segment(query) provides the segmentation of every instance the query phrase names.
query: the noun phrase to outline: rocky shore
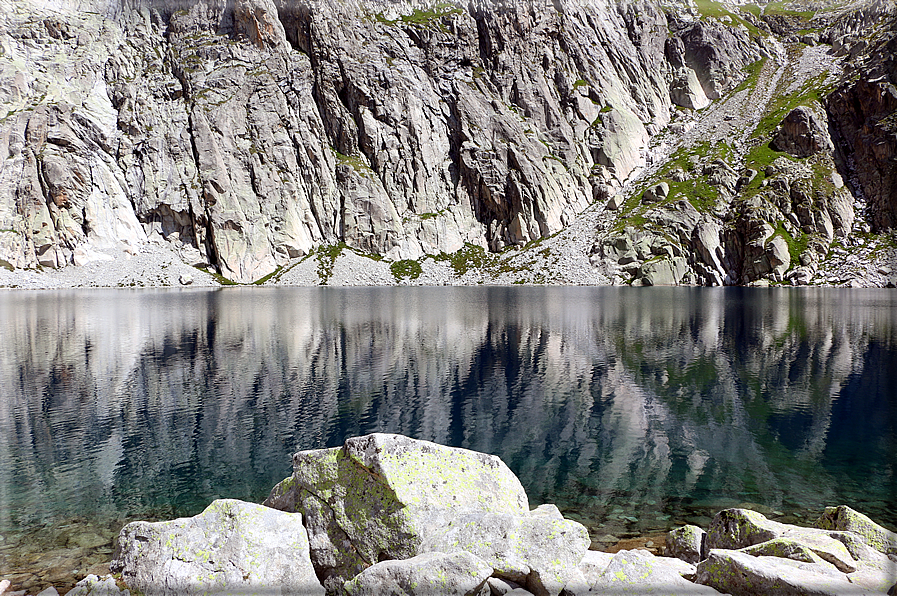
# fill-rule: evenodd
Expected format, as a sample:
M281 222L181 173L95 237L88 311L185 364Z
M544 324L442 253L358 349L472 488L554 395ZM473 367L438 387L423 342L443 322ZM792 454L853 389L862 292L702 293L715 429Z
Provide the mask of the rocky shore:
M666 535L663 557L641 548L610 553L591 550L588 530L549 504L530 509L528 498L516 476L495 456L390 434L377 433L348 439L342 447L298 452L293 457L293 474L274 487L263 505L228 499L215 500L200 515L163 522L133 522L122 528L108 576L89 575L68 592L68 596L219 594L371 595L382 594L432 595L437 594L545 596L596 594L867 595L897 593L897 535L847 506L829 507L809 528L781 523L746 508L719 511L706 528L683 526ZM5 580L0 583L0 594L24 596ZM58 595L56 588L46 588L38 596Z

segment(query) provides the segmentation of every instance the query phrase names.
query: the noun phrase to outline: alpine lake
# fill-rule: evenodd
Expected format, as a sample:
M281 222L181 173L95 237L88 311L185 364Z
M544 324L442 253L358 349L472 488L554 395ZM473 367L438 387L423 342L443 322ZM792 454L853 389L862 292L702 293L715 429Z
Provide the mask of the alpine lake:
M241 287L216 289L3 291L0 303L0 577L13 580L13 589L67 588L87 573L107 573L118 531L127 521L169 519L198 513L216 497L262 502L276 483L290 474L292 452L341 445L349 436L388 432L499 455L520 478L534 506L548 501L589 528L594 548L603 549L690 523L706 527L717 510L743 505L786 523L809 524L829 505L846 504L897 530L897 291L811 288L650 288L576 287L292 288Z

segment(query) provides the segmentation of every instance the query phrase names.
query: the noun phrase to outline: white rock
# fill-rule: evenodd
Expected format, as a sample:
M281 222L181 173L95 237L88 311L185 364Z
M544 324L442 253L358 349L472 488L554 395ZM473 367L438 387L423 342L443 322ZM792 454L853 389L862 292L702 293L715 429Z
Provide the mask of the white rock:
M556 596L571 579L571 575L587 551L590 541L586 528L577 522L564 519L554 505L544 505L524 515L502 513L475 513L458 516L441 529L428 536L422 545L424 549L445 552L460 548L480 557L493 567L497 576L519 583L538 596Z
M679 595L715 596L718 592L709 588L696 585L683 577L684 574L692 574L695 570L694 566L675 558L657 557L645 550L622 550L615 554L607 568L592 587L592 593L622 595L646 595L650 594Z
M376 433L367 436L350 438L339 448L298 452L293 457L294 474L275 487L265 504L278 509L304 512L310 539L311 555L317 569L325 578L325 587L336 589L375 562L385 559L407 559L422 553L424 538L460 515L478 512L524 515L528 513L528 499L518 479L498 457L463 449L447 447L398 435ZM351 542L352 549L343 548L346 541Z
M732 550L712 549L707 559L697 565L696 582L736 596L751 594L790 594L810 596L840 596L873 594L868 588L851 583L844 574L829 567L777 557L755 556Z
M285 513L260 505L227 499L213 501L200 515L166 522L133 522L123 528L119 537L120 551L109 567L114 572L120 572L128 585L145 593L159 596L189 594L245 594L255 592L278 594L324 594L309 558L309 545L301 514Z
M492 567L481 559L467 552L457 551L452 553L426 553L404 560L390 560L374 564L344 584L345 591L351 596L380 596L384 594L402 594L410 596L456 595L469 596L481 594L492 572Z

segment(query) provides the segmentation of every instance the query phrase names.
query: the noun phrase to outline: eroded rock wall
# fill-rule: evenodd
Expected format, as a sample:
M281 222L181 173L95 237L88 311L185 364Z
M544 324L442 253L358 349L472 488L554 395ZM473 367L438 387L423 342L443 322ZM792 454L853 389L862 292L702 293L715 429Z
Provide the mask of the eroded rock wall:
M443 4L412 2L294 2L285 0L103 1L75 3L4 2L0 30L0 106L7 114L0 125L0 258L16 268L63 267L138 251L147 240L162 237L177 247L186 263L213 268L229 279L255 281L319 246L339 243L394 259L457 251L468 242L496 250L558 232L597 197L606 196L644 164L647 141L669 121L672 101L702 104L732 83L743 65L757 57L745 32L719 24L669 27L668 18L654 3L603 1Z

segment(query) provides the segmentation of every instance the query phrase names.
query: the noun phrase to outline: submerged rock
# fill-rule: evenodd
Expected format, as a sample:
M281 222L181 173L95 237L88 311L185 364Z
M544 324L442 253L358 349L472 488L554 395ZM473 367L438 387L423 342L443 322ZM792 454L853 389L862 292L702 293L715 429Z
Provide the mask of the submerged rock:
M285 513L260 505L227 499L213 501L200 515L166 522L134 522L125 526L120 533L118 550L109 569L120 573L126 584L148 595L227 594L269 593L273 594L324 595L324 590L316 576L309 557L308 540L301 514Z

